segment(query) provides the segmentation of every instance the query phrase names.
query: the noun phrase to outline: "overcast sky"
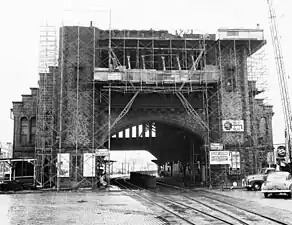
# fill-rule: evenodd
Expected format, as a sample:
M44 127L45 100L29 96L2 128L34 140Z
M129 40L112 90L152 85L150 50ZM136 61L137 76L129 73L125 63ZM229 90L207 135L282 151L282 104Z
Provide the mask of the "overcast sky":
M219 27L234 28L255 28L258 23L265 31L265 35L268 41L268 53L269 58L268 67L269 71L268 82L268 95L269 103L274 105L275 116L273 120L274 136L274 143L280 143L284 141L284 124L277 78L269 34L268 9L266 0L139 0L85 0L79 1L49 0L17 0L1 1L0 14L0 25L1 29L0 44L1 83L0 92L1 96L0 127L0 141L12 141L13 133L13 122L10 118L10 110L13 101L21 101L21 94L30 94L30 87L36 86L38 73L39 31L39 25L46 20L60 26L63 20L65 25L70 19L73 9L75 20L85 22L88 26L90 20L94 21L95 25L101 28L107 28L109 24L109 15L105 11L111 9L111 28L124 29L166 29L170 30L181 29L193 29L199 32L215 33ZM291 0L275 0L276 7L287 74L292 74L292 65L287 63L292 61L291 44L289 40L290 28L292 20L290 10ZM75 13L77 8L80 13Z

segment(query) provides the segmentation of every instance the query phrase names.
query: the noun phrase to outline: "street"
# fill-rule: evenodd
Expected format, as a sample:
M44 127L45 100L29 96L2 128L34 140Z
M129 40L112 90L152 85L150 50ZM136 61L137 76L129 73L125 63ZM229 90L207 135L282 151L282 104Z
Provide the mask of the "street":
M270 197L268 198L264 198L264 194L259 191L248 191L243 189L236 189L238 190L226 191L214 191L217 193L223 194L229 196L238 198L242 199L256 202L256 203L261 205L285 210L292 211L292 199L285 198L287 197L283 195L282 195Z
M221 218L232 224L240 224L233 219L237 217L248 224L254 224L255 220L259 224L278 224L274 222L244 210L251 210L274 219L285 221L284 224L291 224L292 218L291 213L292 209L291 200L284 197L276 197L265 199L262 193L258 192L241 190L195 190L187 193L176 190L160 190L153 194L143 191L137 190L133 192L117 190L109 192L104 191L94 192L93 191L28 193L6 194L0 195L1 206L0 211L1 225L29 225L48 224L52 225L63 224L99 224L110 225L131 224L135 225L169 224L190 224L175 215L182 216L195 224L218 224L218 220L214 218ZM160 193L168 199L167 201L161 199L155 193ZM141 195L147 196L148 200L141 198ZM149 203L150 199L158 204ZM168 207L171 211L164 210ZM176 202L170 202L170 198ZM203 212L209 214L202 215ZM214 217L210 219L211 214ZM180 202L184 203L179 206ZM233 205L226 205L228 203Z

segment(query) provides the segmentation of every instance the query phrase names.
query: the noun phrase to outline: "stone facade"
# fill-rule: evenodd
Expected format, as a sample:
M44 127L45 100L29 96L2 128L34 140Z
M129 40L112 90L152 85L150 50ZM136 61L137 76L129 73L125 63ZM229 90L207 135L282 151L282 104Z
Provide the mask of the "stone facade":
M31 95L22 95L22 102L13 102L13 106L12 110L14 122L13 147L13 157L34 157L35 142L36 128L36 114L37 104L38 88L31 88Z
M51 67L49 74L40 74L39 89L31 88L31 95L22 95L22 102L13 102L14 128L14 156L34 156L34 149L51 149L55 155L59 148L64 152L87 152L102 146L107 141L108 101L108 93L104 90L110 82L99 83L94 81L94 67L108 67L107 51L108 41L105 32L93 27L62 27L60 31L59 67ZM129 111L112 129L112 134L137 124L149 121L155 121L165 123L184 128L202 139L202 143L209 144L208 142L221 142L230 150L241 148L242 154L248 148L263 143L267 146L272 146L272 106L264 105L261 100L256 100L248 85L247 72L247 44L230 45L228 41L220 43L210 38L207 42L206 67L219 68L220 72L216 72L221 82L211 84L201 83L192 86L198 88L207 87L201 94L184 94L195 111L209 125L210 133L208 139L205 129L187 112L178 99L174 102L174 96L159 94L164 97L142 98L137 98L133 106ZM120 94L112 93L111 124L115 120L131 98L130 94L125 91ZM140 69L139 54L155 54L145 47L142 52L130 50L122 54L123 47L116 45L112 46L116 50L117 58L122 58L125 64L127 54L136 59L128 63ZM224 119L239 120L244 120L245 132L222 132L222 123ZM146 65L162 71L162 65L159 57L146 62ZM190 57L178 50L177 54L182 58L184 70L188 69L187 63L192 61ZM184 38L174 40L173 49L183 49ZM134 39L128 43L130 49L135 48L139 42ZM201 40L199 39L190 44L189 49L199 45ZM173 58L164 63L172 65L177 63ZM145 39L144 47L150 45L152 39ZM127 41L118 36L122 44ZM164 40L159 35L156 42ZM37 108L39 119L35 122ZM36 133L38 135L34 143ZM126 85L119 83L116 85ZM168 44L168 41L162 44Z

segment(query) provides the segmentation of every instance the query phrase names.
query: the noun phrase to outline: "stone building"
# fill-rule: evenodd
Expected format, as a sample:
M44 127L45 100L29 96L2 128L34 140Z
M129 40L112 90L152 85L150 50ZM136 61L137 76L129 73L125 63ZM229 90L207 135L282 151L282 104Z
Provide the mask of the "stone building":
M226 151L240 152L240 161L239 174L243 175L252 172L262 165L265 160L266 153L273 149L272 130L273 108L255 97L259 92L257 85L249 79L247 59L258 51L266 43L263 37L263 31L258 29L224 29L218 30L219 35L211 34L206 35L190 33L174 34L164 31L113 30L109 40L109 31L91 27L81 27L73 26L60 28L60 44L58 65L51 67L49 72L40 74L39 89L31 88L31 95L22 95L22 102L13 102L14 128L14 157L36 157L38 164L37 171L44 169L40 162L46 161L47 173L56 174L56 163L57 153L70 153L70 176L76 177L75 182L84 180L77 174L83 174L83 154L109 145L108 136L109 100L110 98L110 108L112 144L111 148L122 146L129 146L134 143L132 135L130 144L129 139L118 140L113 137L120 132L140 124L144 124L144 133L155 121L157 134L155 138L160 147L150 146L148 150L154 154L160 154L163 134L172 130L164 125L183 128L188 140L186 145L180 142L184 152L164 154L164 161L176 159L195 161L188 152L192 145L200 157L201 166L208 167L206 151L212 143L222 143ZM223 121L240 122L238 130L226 130L223 126ZM221 164L209 167L218 174L223 170ZM48 175L50 183L53 175ZM111 43L111 49L107 48ZM146 143L144 139L141 143Z

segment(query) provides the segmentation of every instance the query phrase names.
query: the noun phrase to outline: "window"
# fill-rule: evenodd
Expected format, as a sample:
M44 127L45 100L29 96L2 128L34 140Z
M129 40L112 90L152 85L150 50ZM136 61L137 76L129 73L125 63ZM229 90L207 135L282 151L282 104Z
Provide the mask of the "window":
M30 127L30 143L33 144L35 143L36 127L36 119L34 116L31 120Z
M261 137L264 137L266 135L267 131L267 124L266 117L265 119L264 117L260 119L259 128L259 133Z
M237 31L227 31L227 36L239 36L239 32Z
M20 141L22 145L27 144L28 140L28 122L27 118L23 117L22 119L21 117L20 125L20 129L21 139Z
M236 78L237 74L236 73L236 69L235 65L227 65L225 68L225 72L226 86L226 90L227 92L231 92L235 90L236 86Z

